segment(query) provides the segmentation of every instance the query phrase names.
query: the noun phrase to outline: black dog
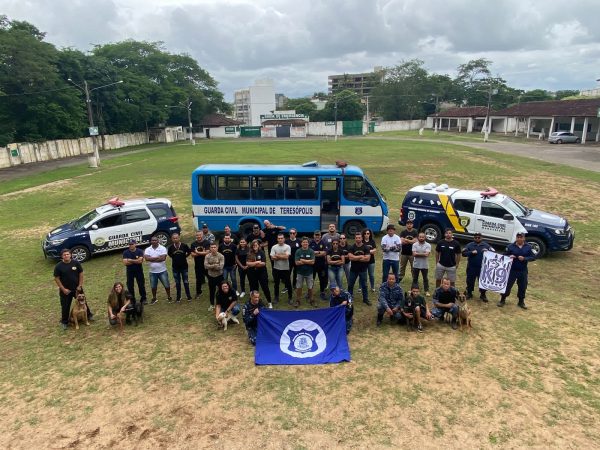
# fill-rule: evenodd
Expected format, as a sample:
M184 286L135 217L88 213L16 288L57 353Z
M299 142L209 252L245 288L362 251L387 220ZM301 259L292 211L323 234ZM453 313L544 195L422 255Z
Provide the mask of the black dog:
M130 325L133 321L135 324L135 326L138 326L138 321L143 324L143 305L141 302L137 302L132 295L129 299L128 296L131 294L127 294L125 298L129 300L129 304L125 310L126 316L126 324Z

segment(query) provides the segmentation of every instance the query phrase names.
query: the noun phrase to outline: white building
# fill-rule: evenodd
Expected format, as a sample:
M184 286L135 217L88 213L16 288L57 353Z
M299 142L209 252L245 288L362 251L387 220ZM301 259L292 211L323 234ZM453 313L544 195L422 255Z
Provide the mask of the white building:
M265 79L263 80L256 80L254 85L248 88L235 91L234 96L234 113L237 120L241 121L250 126L260 126L261 122L260 115L270 114L276 110L275 92L272 80Z

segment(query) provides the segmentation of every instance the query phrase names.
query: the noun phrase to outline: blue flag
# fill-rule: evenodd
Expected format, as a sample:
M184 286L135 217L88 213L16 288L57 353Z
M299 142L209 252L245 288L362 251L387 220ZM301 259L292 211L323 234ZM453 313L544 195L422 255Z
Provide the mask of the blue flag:
M350 352L347 340L345 321L345 305L332 308L296 311L276 311L263 308L258 316L258 326L255 356L255 364L260 365L274 364L279 365L313 364L336 363L350 360Z

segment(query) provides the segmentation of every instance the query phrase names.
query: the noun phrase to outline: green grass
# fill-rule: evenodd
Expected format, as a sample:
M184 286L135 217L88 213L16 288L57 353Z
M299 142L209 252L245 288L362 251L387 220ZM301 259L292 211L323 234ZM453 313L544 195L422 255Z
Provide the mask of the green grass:
M459 436L468 436L474 447L548 445L540 436L552 432L557 446L597 447L600 443L588 425L600 419L599 328L600 307L589 290L598 281L597 236L600 231L600 209L588 207L600 185L600 174L443 142L362 138L337 141L210 141L193 146L169 146L104 160L100 171L81 166L62 169L2 183L0 193L14 193L0 198L0 262L6 276L0 277L0 335L4 345L0 368L0 425L6 432L0 445L19 442L27 436L31 445L60 446L58 442L47 444L39 430L60 431L74 441L83 423L87 433L101 423L138 424L140 432L128 434L117 426L104 428L85 445L108 448L111 438L125 439L123 445L140 447L141 430L165 443L189 435L192 442L255 447L267 442L273 446L306 448L329 447L396 447L407 441L424 446L456 446ZM374 326L374 309L358 304L350 339L353 361L348 364L306 367L256 367L242 327L232 326L227 333L219 332L206 308L206 294L200 304L167 305L159 289L160 304L148 308L144 325L128 327L122 339L101 319L111 283L125 278L118 252L94 258L84 265L86 292L99 319L90 327L64 333L58 329L58 300L52 278L53 261L44 260L39 241L51 228L85 212L110 197L164 196L171 199L181 219L184 241L192 240L190 178L193 167L210 162L299 163L315 159L326 164L341 158L362 167L387 198L391 221L396 221L404 193L413 185L433 181L470 189L492 185L531 206L557 212L572 220L577 232L576 246L571 252L552 255L531 265L528 312L516 310L513 297L505 309L473 303L474 327L470 333L454 332L444 324L427 324L424 335L410 334L402 327ZM257 423L259 430L251 437L238 435ZM534 418L529 427L521 427L528 414ZM459 287L464 286L464 265L460 270ZM219 425L233 420L230 430ZM60 180L61 184L42 186Z

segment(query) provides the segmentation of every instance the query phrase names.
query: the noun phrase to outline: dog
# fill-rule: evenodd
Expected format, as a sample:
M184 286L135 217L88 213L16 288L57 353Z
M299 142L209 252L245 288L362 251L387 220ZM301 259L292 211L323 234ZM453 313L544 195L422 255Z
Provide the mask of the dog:
M74 325L77 330L79 329L79 323L82 322L87 326L91 325L88 320L88 309L86 297L83 290L79 290L76 296L76 301L71 311L70 320Z
M458 318L458 322L461 332L464 324L467 328L468 331L471 327L472 329L471 318L471 310L467 303L466 294L459 294L457 298L457 304L459 308Z
M130 303L125 310L126 316L126 324L130 324L134 322L135 326L138 326L138 322L143 323L144 322L143 317L143 310L144 308L142 302L137 302L133 297L129 298L126 296Z
M443 319L445 322L450 323L452 322L453 318L452 314L449 312L444 312Z
M231 321L234 323L239 324L239 320L229 312L221 312L218 317L218 321L220 326L223 327L223 330L226 331L228 326L228 322Z

